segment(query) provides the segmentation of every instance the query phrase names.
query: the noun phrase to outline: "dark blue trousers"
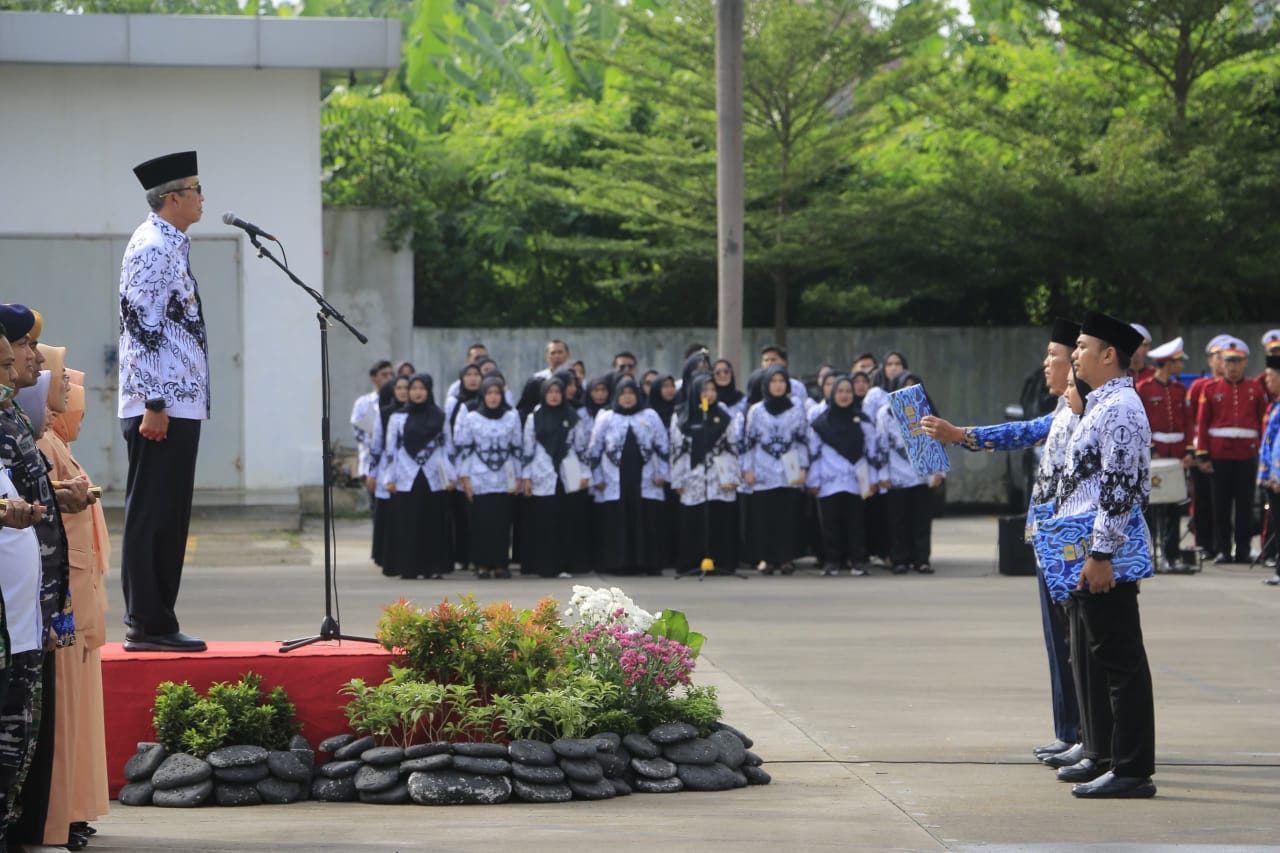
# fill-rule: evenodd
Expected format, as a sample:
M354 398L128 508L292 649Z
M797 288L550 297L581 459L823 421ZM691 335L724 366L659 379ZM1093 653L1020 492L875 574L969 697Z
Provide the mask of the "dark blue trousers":
M1064 742L1073 744L1081 741L1079 704L1070 659L1069 618L1064 606L1052 600L1042 574L1037 572L1037 581L1045 645L1048 658L1055 736Z

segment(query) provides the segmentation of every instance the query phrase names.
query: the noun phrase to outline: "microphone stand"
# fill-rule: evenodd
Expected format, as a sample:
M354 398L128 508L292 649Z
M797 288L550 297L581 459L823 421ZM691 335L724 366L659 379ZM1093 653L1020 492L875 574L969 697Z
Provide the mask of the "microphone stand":
M249 240L256 249L258 258L267 258L286 274L288 278L315 300L319 308L316 316L319 324L320 342L322 405L321 422L323 481L324 581L325 589L325 612L318 634L286 641L281 644L278 652L285 653L319 642L333 640L378 643L374 638L345 635L341 631L333 609L336 596L336 585L333 568L333 517L332 494L333 482L330 425L330 381L328 335L330 318L342 324L363 344L367 344L368 338L354 327L317 291L306 284L261 244L256 234L249 232Z

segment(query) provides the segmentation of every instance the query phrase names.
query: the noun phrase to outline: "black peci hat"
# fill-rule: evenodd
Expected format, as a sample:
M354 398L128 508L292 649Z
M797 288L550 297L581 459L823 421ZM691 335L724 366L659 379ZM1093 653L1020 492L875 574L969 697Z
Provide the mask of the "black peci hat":
M1050 337L1051 342L1064 345L1074 349L1081 330L1080 324L1064 318L1059 317L1054 319Z
M1268 355L1266 358L1266 362L1265 367L1269 369L1280 370L1280 355Z
M149 160L134 167L133 171L145 191L170 181L198 175L197 152L193 150L169 154Z
M1098 338L1131 356L1144 342L1143 335L1128 324L1109 315L1087 310L1081 328L1081 334Z

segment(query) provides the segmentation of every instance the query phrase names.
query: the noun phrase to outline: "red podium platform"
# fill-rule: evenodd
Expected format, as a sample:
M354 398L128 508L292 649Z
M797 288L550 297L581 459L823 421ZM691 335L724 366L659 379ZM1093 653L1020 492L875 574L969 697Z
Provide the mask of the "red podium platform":
M203 695L213 682L237 682L247 671L261 675L264 693L280 684L296 707L303 734L315 745L322 739L347 730L345 712L346 697L339 694L339 688L353 677L377 684L387 678L391 655L378 644L320 642L282 655L276 642L210 642L204 653L125 653L119 643L106 644L102 649L106 739L110 794L114 798L125 783L122 769L141 741L153 741L152 717L156 686L165 681L188 682Z

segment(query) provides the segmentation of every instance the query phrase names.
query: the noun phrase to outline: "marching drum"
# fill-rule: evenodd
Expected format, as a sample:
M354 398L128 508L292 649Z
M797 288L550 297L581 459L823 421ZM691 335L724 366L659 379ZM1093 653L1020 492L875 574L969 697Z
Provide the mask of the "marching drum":
M1179 504L1187 500L1188 494L1187 490L1186 475L1180 459L1170 458L1152 458L1150 471L1151 479L1150 504L1157 505Z

